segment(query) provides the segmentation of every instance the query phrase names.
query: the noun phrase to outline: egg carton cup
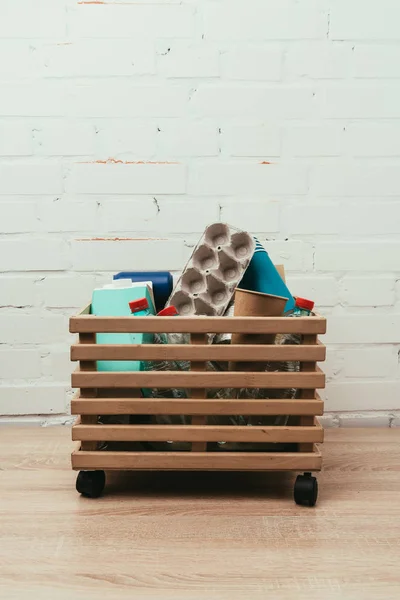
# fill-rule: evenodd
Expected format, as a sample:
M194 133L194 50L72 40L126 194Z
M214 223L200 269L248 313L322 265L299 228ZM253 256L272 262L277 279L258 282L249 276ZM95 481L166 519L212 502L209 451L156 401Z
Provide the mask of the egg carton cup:
M253 255L255 248L255 240L249 233L237 229L223 223L216 223L207 227L187 264L166 305L174 305L181 316L220 316L224 314L245 271Z

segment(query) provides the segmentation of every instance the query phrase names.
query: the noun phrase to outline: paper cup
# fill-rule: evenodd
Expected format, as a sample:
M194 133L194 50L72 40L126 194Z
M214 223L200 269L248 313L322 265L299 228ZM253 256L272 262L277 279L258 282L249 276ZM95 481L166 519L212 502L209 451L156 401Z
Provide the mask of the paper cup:
M283 297L237 288L235 292L235 299L234 316L282 316L286 303L288 299Z

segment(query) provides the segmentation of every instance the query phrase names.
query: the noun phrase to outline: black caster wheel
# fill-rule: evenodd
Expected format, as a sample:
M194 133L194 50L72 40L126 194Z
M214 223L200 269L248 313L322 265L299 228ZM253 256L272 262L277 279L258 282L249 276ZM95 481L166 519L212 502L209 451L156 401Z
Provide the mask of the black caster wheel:
M80 471L77 477L76 484L76 490L85 497L94 498L101 496L105 486L105 472L101 470L96 471Z
M305 473L304 475L298 475L294 487L294 498L297 505L309 506L311 507L316 505L318 494L318 483L316 478L309 473Z

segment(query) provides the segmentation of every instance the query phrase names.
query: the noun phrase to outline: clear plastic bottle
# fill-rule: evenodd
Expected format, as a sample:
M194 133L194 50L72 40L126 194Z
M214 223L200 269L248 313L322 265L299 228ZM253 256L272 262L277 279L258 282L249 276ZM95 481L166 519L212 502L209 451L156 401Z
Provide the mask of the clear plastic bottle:
M296 317L309 317L312 313L314 306L314 302L305 298L295 297L295 307L283 316ZM298 345L302 343L302 338L301 334L290 333L288 334L282 334L276 337L278 338L280 344ZM300 368L300 361L288 361L284 363L285 368L281 369L288 372L299 372ZM293 398L297 397L298 391L293 388L287 391L289 397Z
M189 370L190 365L189 361L182 361L174 360L170 361L164 360L159 360L157 361L148 361L146 364L146 370L155 371L170 371ZM152 390L143 390L145 397L162 397L185 398L187 397L185 390L175 389L169 389L161 391L155 388ZM184 337L189 334L176 334L156 333L154 337L155 344L166 344L187 343ZM157 316L165 317L178 316L178 310L173 306L169 306L158 313Z
M181 360L172 360L170 361L161 359L156 361L149 361L145 364L148 371L172 371L189 370L190 366L190 362ZM149 398L174 398L178 399L187 398L187 391L184 389L178 389L172 388L166 389L152 388L142 390L143 396ZM181 344L188 343L189 338L189 334L175 333L156 333L154 337L155 344ZM154 422L159 425L186 425L190 423L185 415L156 415L150 419L150 422ZM151 449L160 451L171 450L190 450L190 443L182 442L167 441L169 442L149 443ZM159 312L156 316L165 317L179 316L179 314L175 306L168 306ZM162 331L162 326L160 323L160 328Z
M314 302L310 300L303 298L299 297L295 297L295 305L293 309L287 312L284 316L295 317L309 317L312 313L314 306ZM301 344L301 334L283 334L282 337L282 344Z
M299 297L295 297L295 304L294 308L287 312L284 316L290 316L299 317L310 316L314 307L314 302L310 300L303 298Z

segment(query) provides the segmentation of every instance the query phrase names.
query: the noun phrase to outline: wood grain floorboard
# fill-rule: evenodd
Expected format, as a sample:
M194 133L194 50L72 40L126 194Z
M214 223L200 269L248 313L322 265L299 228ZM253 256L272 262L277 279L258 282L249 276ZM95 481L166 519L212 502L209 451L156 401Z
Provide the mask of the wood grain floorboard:
M116 599L173 600L293 600L313 599L332 600L399 600L400 593L400 429L335 429L326 431L326 442L323 447L324 469L318 476L320 495L318 505L313 509L298 507L292 501L293 473L114 473L110 475L105 496L97 500L83 499L74 490L76 473L70 471L71 431L66 427L42 429L9 427L0 429L0 600L17 600L31 598L38 600L112 600Z

